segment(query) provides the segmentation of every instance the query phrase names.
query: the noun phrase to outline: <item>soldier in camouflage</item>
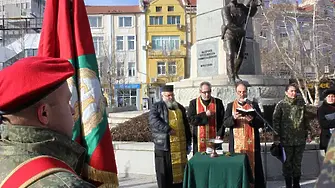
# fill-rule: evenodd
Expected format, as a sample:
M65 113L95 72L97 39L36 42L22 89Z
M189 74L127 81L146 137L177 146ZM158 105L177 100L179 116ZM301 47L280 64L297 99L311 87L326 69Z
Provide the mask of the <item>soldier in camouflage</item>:
M278 103L275 108L273 115L273 124L274 128L279 135L275 137L275 140L280 140L280 142L284 148L286 155L286 160L283 164L282 169L286 184L286 188L292 188L292 177L293 179L293 188L300 188L299 182L301 175L301 165L303 154L305 148L308 131L308 125L306 120L305 111L305 106L304 101L298 98L296 93L297 89L296 85L290 83L285 89L285 98Z
M315 188L326 188L335 187L335 163L335 133L333 133L331 137L330 141L328 144L327 152L325 156L322 169L320 174L318 178L316 183Z
M74 74L74 70L71 64L66 60L56 58L30 57L21 60L10 66L0 71L0 115L2 122L0 125L0 187L19 187L12 184L5 186L9 179L16 180L11 176L27 162L38 156L49 156L65 163L71 168L71 171L54 171L38 178L31 178L24 182L23 187L74 187L87 188L96 187L78 177L82 171L86 153L85 149L71 139L72 135L73 119L74 109L68 104L71 96L66 80ZM35 169L29 169L29 173Z

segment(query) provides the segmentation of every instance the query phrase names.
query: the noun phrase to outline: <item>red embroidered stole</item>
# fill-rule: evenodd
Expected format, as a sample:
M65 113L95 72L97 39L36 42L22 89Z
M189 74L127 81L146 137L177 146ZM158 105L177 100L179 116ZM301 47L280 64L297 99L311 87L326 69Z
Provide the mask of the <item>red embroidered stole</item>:
M203 103L201 99L201 97L198 97L196 102L197 114L199 114L208 110L215 114L214 116L208 117L208 124L204 125L199 125L197 129L198 147L198 152L202 152L206 151L207 144L206 146L206 144L207 140L212 139L216 137L216 104L215 98L212 97L210 102L208 106L206 107Z
M63 171L68 172L75 174L76 174L73 169L64 162L60 160L50 156L39 156L28 160L24 162L18 166L1 182L0 187L3 188L24 188L29 186L38 180L50 174Z
M252 169L253 175L255 178L255 154L254 156L255 149L254 128L249 125L247 119L246 121L245 117L240 117L239 119L235 120L235 125L233 130L234 140L234 149L235 153L246 153L250 162L251 167ZM248 104L244 104L246 105L242 106L238 103L238 99L233 102L232 114L236 112L236 108L242 108L247 110L253 108Z

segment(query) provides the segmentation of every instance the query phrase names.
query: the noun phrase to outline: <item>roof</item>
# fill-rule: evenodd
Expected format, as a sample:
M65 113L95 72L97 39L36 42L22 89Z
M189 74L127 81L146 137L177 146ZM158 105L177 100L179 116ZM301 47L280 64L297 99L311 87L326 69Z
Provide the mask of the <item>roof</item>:
M292 4L286 3L288 4L282 3L280 4L273 4L272 7L274 9L287 11L291 11L308 12L313 11L313 5L297 6L297 4Z
M143 13L138 5L133 5L129 6L86 6L87 15L88 14L114 14L131 13Z
M299 7L299 10L308 12L312 12L314 10L314 6L312 5L306 5L308 6Z
M10 59L16 55L18 54L13 50L9 49L5 47L0 46L0 63L6 62L6 61Z
M179 0L177 1L181 4L179 5L185 6L186 3L186 6L196 6L197 4L197 0ZM143 1L149 1L147 2L151 3L155 1L158 1L156 0L140 0Z
M10 44L6 46L8 49L12 50L16 53L19 53L25 49L34 49L38 49L40 37L40 33L35 33L37 34L28 34L24 35L24 37L17 40ZM23 47L24 49L22 49Z
M197 6L197 0L187 0L189 5L193 6Z

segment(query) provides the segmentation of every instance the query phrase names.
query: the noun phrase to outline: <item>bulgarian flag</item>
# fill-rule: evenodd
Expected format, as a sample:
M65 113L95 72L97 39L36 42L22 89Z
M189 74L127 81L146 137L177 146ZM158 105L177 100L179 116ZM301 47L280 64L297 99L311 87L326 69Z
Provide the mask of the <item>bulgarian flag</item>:
M69 87L72 93L71 104L75 110L75 123L73 131L73 139L79 143L87 149L87 154L85 168L82 174L83 178L99 186L102 184L107 187L118 187L117 171L114 152L111 135L108 125L106 110L106 104L102 92L98 72L98 66L88 19L84 2L83 0L47 0L45 9L43 25L39 45L38 56L57 57L68 59L72 63L76 70L76 74L68 80Z

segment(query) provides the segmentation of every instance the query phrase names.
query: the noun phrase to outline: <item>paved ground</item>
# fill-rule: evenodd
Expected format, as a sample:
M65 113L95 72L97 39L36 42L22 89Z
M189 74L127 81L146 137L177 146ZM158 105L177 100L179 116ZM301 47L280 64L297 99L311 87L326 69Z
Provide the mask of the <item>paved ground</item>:
M138 175L132 174L128 175L124 174L119 174L119 180L120 188L157 188L155 176L142 175ZM284 188L284 182L282 181L268 181L267 184L267 188ZM313 188L314 186L315 180L302 180L300 186L301 184L301 188Z

